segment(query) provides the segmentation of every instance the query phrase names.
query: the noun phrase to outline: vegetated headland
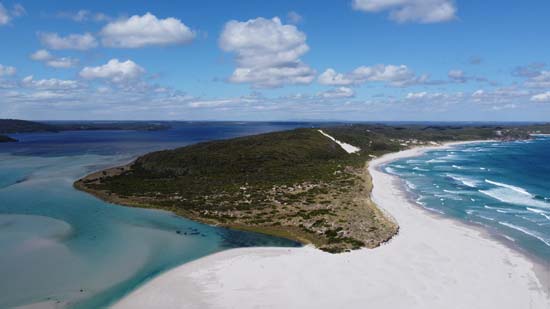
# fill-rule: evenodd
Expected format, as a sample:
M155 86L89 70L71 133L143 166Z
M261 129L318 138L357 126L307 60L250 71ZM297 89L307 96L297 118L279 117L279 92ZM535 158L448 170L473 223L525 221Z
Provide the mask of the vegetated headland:
M169 124L146 121L55 121L41 122L13 119L0 119L0 134L26 133L47 132L75 131L92 130L161 130L169 128Z
M550 125L521 125L515 126L479 125L475 126L417 125L396 126L368 124L358 124L323 128L324 135L315 128L298 129L196 144L172 150L158 151L140 157L130 164L93 173L75 182L75 187L110 202L128 206L163 209L200 222L285 237L335 253L366 247L373 248L387 241L398 232L398 224L376 207L370 198L372 183L367 167L370 160L381 155L423 145L435 145L451 141L528 139L532 133L550 133ZM338 142L350 144L361 150L349 153Z

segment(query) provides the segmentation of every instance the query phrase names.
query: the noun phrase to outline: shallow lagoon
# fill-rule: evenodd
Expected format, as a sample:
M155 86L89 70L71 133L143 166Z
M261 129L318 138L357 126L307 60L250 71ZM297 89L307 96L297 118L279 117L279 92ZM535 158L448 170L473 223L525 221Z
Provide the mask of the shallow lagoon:
M173 128L166 131L139 132L133 131L101 131L22 134L14 135L21 143L0 144L0 266L0 308L39 302L52 302L71 307L90 308L106 305L116 300L152 276L182 263L225 249L248 246L297 246L295 242L274 237L213 227L194 222L163 211L129 208L106 203L72 188L73 181L92 171L129 161L137 155L159 149L172 148L196 142L293 128L309 125L302 123L172 123Z

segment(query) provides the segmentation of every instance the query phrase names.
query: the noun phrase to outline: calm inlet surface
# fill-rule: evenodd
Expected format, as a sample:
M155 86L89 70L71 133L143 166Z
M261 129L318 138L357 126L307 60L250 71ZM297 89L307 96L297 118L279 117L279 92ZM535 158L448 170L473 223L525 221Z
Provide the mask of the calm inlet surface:
M103 202L90 195L73 189L72 185L75 180L95 170L128 162L137 155L155 150L173 148L196 142L282 130L309 125L302 123L172 123L172 129L160 131L91 131L21 134L12 135L21 142L0 144L0 304L1 308L40 302L57 303L62 306L89 308L104 306L118 299L151 277L170 268L224 249L249 246L298 246L296 242L269 236L212 227L178 217L168 212L124 207Z

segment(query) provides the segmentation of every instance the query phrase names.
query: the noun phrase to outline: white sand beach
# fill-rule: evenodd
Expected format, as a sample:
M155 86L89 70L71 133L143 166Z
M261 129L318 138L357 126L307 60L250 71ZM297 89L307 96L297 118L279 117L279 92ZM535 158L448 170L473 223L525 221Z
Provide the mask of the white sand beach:
M550 309L548 290L536 275L533 262L521 254L470 226L434 215L409 202L400 188L398 179L376 169L381 164L399 158L418 155L427 148L417 148L384 156L373 161L369 167L374 185L373 200L400 224L400 232L390 242L376 249L364 249L342 254L329 254L311 247L295 248L248 248L225 251L182 265L151 280L114 305L118 308L407 308L537 308Z

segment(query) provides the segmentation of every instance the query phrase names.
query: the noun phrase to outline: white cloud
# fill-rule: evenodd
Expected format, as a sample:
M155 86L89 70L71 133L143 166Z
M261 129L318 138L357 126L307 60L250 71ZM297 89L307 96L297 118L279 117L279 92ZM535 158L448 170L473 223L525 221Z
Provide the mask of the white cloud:
M543 71L538 72L538 74L528 79L526 83L526 86L530 87L539 88L549 88L550 86L550 71L545 70L541 70Z
M32 60L44 62L48 66L56 68L70 68L75 66L78 64L78 60L70 57L63 57L57 58L52 55L48 50L42 49L31 54L30 57Z
M339 87L334 89L325 91L318 94L320 97L329 99L340 98L350 98L355 96L355 94L354 90L348 87Z
M526 100L529 96L529 91L524 90L513 87L503 87L488 91L480 89L472 93L471 96L474 102L482 104L497 104L501 105L504 104L517 102L519 100Z
M195 38L196 34L188 27L178 19L174 18L159 19L154 15L149 12L142 16L135 15L127 19L124 19L109 23L102 29L100 33L103 45L110 47L123 48L136 48L154 45L173 45L189 43Z
M448 77L453 81L457 82L462 83L466 82L467 78L463 70L450 70L448 73Z
M303 18L301 15L294 11L291 11L287 13L287 19L289 23L294 24L298 24L302 22Z
M0 5L0 26L8 24L15 17L20 17L26 14L26 11L24 7L20 4L14 4L11 10L8 10L1 2Z
M10 19L11 19L8 12L4 6L0 2L0 25L4 25L8 23L9 23Z
M30 55L30 57L32 60L39 61L44 61L52 59L53 57L50 52L44 49L40 49Z
M550 88L550 70L547 69L547 64L539 62L535 62L524 66L518 66L512 71L512 75L517 77L521 77L526 79L524 85L529 88Z
M360 66L351 72L346 74L338 73L333 69L329 68L319 76L318 80L320 84L329 85L341 86L344 85L356 85L368 82L387 82L390 86L401 87L425 83L428 79L427 75L418 76L405 65L381 65L369 66Z
M16 74L16 68L12 66L5 66L1 64L0 65L0 77L5 76L11 76Z
M406 95L405 99L410 100L417 100L440 99L446 97L446 95L445 94L436 92L437 93L431 93L427 92L423 91L425 92L411 92Z
M105 14L104 13L96 12L95 13L88 10L80 10L76 12L61 12L57 14L57 17L62 18L64 18L72 20L76 22L86 22L88 21L103 22L112 20L112 18Z
M453 0L352 0L352 7L356 10L372 13L388 11L390 19L400 23L410 22L425 23L434 23L450 21L456 18L456 13L457 9Z
M69 57L62 57L53 59L50 60L45 62L46 65L55 68L70 68L75 66L79 63L78 59L73 58Z
M299 59L310 49L306 43L306 35L292 25L282 25L280 18L266 19L261 17L244 22L230 21L225 25L219 39L219 45L224 51L236 53L237 67L228 81L238 83L250 83L257 87L277 87L286 84L307 84L314 80L315 71Z
M318 82L324 85L351 85L357 82L354 80L352 76L350 76L346 77L345 75L341 73L337 73L334 69L330 68L318 76Z
M546 102L550 102L550 91L542 93L534 95L529 99L533 102L540 102L538 103Z
M33 76L31 75L26 77L22 81L22 85L26 87L31 87L39 89L56 90L75 89L81 87L77 81L73 80L64 80L53 78L49 79L45 79L35 80Z
M39 33L39 37L42 44L51 49L58 50L66 49L81 50L86 50L97 47L98 43L93 35L89 33L79 34L71 34L67 36L63 37L56 33Z
M112 59L106 64L101 66L93 67L86 67L81 70L80 75L82 78L89 79L107 79L112 81L116 83L128 81L137 79L146 71L134 62L130 60L125 61L121 62L117 59Z

